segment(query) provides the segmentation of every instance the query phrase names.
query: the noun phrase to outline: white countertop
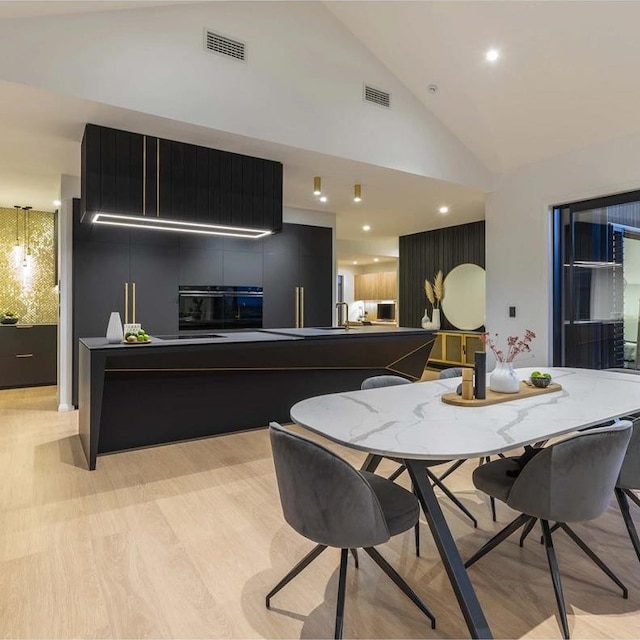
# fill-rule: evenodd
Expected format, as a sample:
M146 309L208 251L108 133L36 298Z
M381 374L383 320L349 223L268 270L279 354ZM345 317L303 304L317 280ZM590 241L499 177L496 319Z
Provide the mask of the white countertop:
M481 407L458 407L442 403L441 395L454 390L460 382L460 378L313 397L292 406L291 417L293 421L336 442L361 450L386 456L415 459L464 459L490 455L597 424L609 419L640 411L640 376L615 372L581 369L545 368L562 387L562 391ZM520 379L528 378L533 368L516 369Z

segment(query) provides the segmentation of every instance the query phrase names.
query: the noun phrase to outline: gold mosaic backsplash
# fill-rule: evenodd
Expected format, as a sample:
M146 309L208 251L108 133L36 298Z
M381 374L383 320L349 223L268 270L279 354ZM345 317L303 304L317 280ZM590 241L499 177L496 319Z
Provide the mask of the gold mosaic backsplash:
M17 261L14 249L16 242L16 210L12 208L0 208L0 314L10 311L18 315L21 323L38 324L57 323L58 313L58 297L55 279L55 229L54 214L48 212L30 211L28 228L30 255L30 265L28 278L24 279L22 261ZM25 242L24 211L19 211L18 240L24 248Z

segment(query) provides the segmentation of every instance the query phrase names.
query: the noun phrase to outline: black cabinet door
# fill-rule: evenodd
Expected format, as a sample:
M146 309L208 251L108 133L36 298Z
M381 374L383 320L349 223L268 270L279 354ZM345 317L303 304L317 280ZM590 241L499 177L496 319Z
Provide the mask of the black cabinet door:
M110 313L116 311L120 313L123 323L125 318L124 309L124 284L129 281L129 243L87 241L74 243L73 262L73 403L77 406L78 339L85 337L105 336Z
M146 230L142 230L132 234L130 249L130 270L129 281L136 284L136 319L150 335L175 334L178 330L178 293L180 266L179 240L175 234L155 234Z
M333 309L333 262L332 257L333 237L331 228L302 225L297 225L296 231L299 241L298 255L299 263L299 280L300 286L304 287L304 324L309 327L328 326L332 325Z

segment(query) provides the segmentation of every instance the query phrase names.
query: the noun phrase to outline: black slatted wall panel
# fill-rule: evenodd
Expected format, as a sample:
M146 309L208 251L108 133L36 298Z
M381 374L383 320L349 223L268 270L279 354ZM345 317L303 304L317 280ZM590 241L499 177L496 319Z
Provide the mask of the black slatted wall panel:
M437 271L441 269L445 276L455 267L461 264L470 263L485 267L485 221L472 223L404 236L399 238L399 318L401 327L419 327L426 307L430 308L424 292L424 281L427 277L432 281ZM442 315L442 329L450 329L454 328Z

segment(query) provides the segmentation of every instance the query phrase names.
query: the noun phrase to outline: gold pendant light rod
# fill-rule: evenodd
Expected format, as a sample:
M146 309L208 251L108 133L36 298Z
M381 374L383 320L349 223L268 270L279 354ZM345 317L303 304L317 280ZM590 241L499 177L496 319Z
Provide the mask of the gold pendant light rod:
M315 178L314 176L314 187L313 194L317 196L321 195L322 192L321 187L321 178L320 176L316 176Z

